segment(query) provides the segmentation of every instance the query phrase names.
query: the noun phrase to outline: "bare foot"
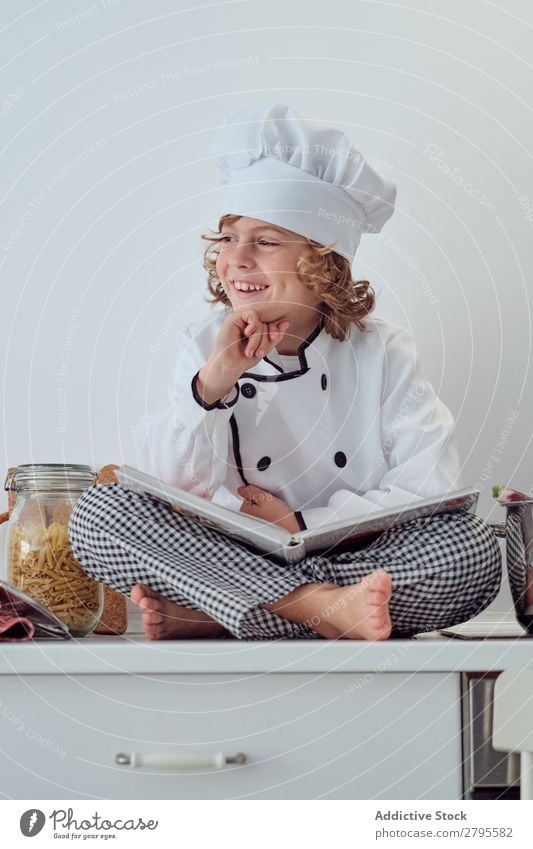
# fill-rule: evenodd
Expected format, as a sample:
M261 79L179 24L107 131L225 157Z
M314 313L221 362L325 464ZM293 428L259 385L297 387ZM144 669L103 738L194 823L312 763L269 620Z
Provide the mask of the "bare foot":
M226 637L233 638L232 634L203 611L191 609L178 605L146 586L139 584L133 587L131 591L131 600L140 606L142 613L143 629L148 639L153 640L176 639L192 639Z
M307 584L299 587L280 600L261 606L297 624L306 625L327 639L387 640L390 635L392 626L388 607L392 591L392 580L389 574L380 570L365 576L359 583L342 587L334 584Z

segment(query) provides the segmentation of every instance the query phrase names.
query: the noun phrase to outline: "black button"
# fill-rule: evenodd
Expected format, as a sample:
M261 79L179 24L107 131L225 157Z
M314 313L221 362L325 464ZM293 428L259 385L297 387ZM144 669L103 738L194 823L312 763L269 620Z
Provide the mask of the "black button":
M253 398L256 394L257 391L255 386L250 383L244 383L241 388L241 392L245 398Z
M334 460L337 466L342 468L346 465L347 461L346 454L345 456L344 452L339 451L338 453L337 451L334 457Z
M326 374L322 374L321 379L321 385L323 390L326 390L327 388L327 378Z
M257 469L260 471L264 471L269 467L271 463L271 459L267 456L265 456L260 459L257 464Z

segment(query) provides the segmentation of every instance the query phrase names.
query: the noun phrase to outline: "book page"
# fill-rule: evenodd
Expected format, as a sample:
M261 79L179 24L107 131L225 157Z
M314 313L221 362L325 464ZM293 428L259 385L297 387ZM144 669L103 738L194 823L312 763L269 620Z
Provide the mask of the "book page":
M394 510L389 510L366 519L351 522L344 520L327 527L304 531L296 536L305 543L306 555L317 552L324 553L336 546L348 546L354 543L365 544L365 539L369 542L376 536L392 527L400 525L415 519L447 512L454 512L458 510L472 510L476 507L479 495L477 490L465 489L442 496L422 499L416 504Z

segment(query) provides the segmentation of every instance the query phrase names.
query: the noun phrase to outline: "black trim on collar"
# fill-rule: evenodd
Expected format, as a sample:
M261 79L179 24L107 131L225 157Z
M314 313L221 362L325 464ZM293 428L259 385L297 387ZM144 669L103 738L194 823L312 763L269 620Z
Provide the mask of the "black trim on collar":
M215 409L228 409L236 404L240 394L240 387L238 383L233 386L237 388L237 393L234 399L228 402L222 402L220 399L212 404L209 404L204 401L199 394L197 388L197 382L199 374L199 370L192 379L191 384L192 393L195 400L202 408L209 411Z
M281 373L284 373L282 367L278 365L270 360L269 360L267 356L266 356L262 359L265 361L275 368L275 369Z
M315 340L323 329L324 325L324 318L322 317L319 323L306 340L303 341L299 347L297 353L300 364L300 369L290 372L284 372L278 375L268 376L246 371L241 376L241 378L251 378L258 381L265 382L272 382L288 380L302 375L309 371L310 367L307 362L305 351ZM280 368L265 357L263 359L276 368Z
M234 414L232 414L229 421L232 433L233 451L237 469L244 485L248 486L249 484L243 473L242 462L240 451L240 444L238 426Z

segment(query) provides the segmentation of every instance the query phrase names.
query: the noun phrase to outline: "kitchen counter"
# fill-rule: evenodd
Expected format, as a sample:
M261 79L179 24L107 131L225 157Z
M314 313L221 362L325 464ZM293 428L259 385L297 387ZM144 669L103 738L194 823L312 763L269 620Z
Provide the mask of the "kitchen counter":
M378 643L316 640L286 641L188 640L148 641L133 619L128 633L121 637L93 636L71 641L49 640L0 645L0 762L3 766L0 791L5 798L204 799L460 799L469 791L462 726L463 681L491 680L505 668L533 666L533 645L514 622L483 622L484 633L506 633L508 638L463 640L436 633ZM156 764L168 757L214 758L217 751L231 757L243 752L244 761L219 768L135 768L119 765L118 753L147 753ZM479 720L484 725L487 706L483 703Z
M464 640L433 634L406 640L391 640L379 643L311 640L273 642L267 641L205 640L199 641L174 640L157 642L149 641L142 634L128 633L122 637L93 636L71 641L41 640L30 643L0 644L0 675L109 674L226 673L398 673L467 672L498 671L505 668L533 666L533 642L526 637L502 639Z

